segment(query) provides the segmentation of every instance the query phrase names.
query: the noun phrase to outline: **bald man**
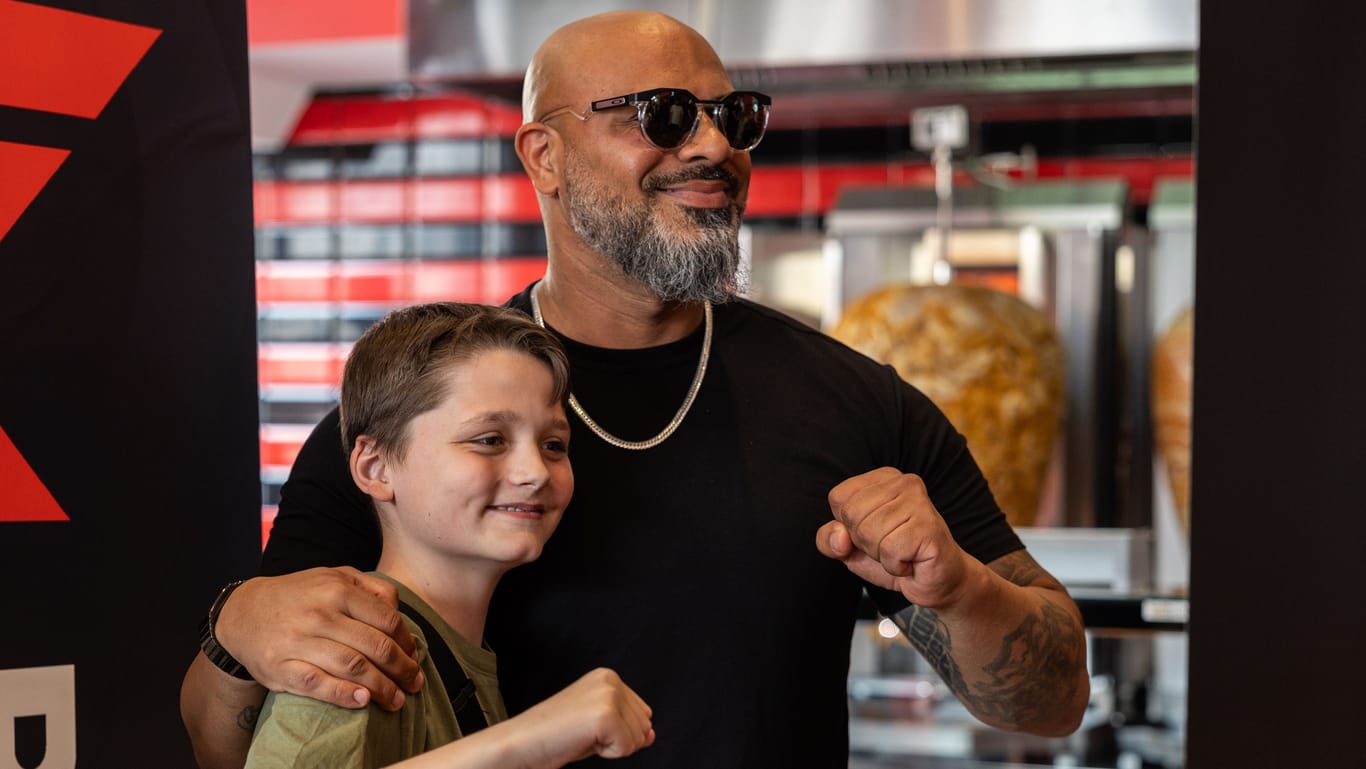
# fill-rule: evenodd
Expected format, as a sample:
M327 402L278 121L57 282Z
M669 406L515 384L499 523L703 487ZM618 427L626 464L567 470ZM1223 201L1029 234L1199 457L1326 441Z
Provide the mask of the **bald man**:
M527 708L594 667L611 667L653 707L656 743L622 763L648 767L846 766L848 644L862 593L895 621L969 710L989 725L1047 735L1064 735L1078 726L1089 695L1083 626L1068 593L1027 554L993 499L962 438L926 398L885 368L795 321L744 299L737 241L755 147L768 123L769 97L735 90L715 52L698 32L656 13L618 12L584 19L558 30L536 51L527 73L517 151L538 194L549 246L547 275L508 301L562 337L571 358L575 497L540 561L513 572L499 587L486 626L510 712ZM345 471L335 413L319 424L293 468L259 576L220 601L207 642L186 677L181 708L204 766L238 766L265 686L348 706L392 708L420 686L390 589L355 569L372 569L379 537ZM227 675L241 664L255 681Z

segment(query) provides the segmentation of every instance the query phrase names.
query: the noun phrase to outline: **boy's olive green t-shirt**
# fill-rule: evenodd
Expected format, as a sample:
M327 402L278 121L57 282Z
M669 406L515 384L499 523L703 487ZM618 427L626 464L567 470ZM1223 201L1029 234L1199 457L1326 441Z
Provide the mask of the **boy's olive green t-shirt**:
M489 724L506 720L507 712L497 685L496 657L490 649L475 647L457 634L432 608L403 585L381 574L375 574L396 585L400 600L415 608L441 635L443 639L426 639L413 621L403 618L417 645L419 663L426 683L420 692L407 695L403 708L391 713L373 705L357 710L345 709L323 702L286 693L270 692L263 706L246 763L247 769L291 769L295 767L327 767L331 769L375 769L425 752L460 738L461 732L444 686L428 651L429 644L445 642L476 687L476 697Z

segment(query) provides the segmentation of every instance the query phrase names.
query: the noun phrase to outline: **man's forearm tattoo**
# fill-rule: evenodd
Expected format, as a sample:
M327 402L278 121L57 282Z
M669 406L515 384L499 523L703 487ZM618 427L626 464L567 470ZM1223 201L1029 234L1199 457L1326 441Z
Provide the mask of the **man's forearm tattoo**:
M968 680L953 656L953 640L947 626L933 610L911 606L891 618L960 700L981 717L993 717L1002 721L1024 722L1048 716L1058 701L1069 701L1075 694L1080 682L1075 670L1084 665L1085 646L1081 630L1070 613L1051 601L1043 600L1039 611L1029 616L1016 628L1005 635L994 657ZM1023 551L992 562L991 569L1011 583L1024 586L1046 583L1052 579Z
M249 733L253 734L262 709L258 706L247 706L241 710L238 714L236 722L238 727Z
M1005 721L1024 722L1047 717L1055 708L1057 702L1070 700L1079 684L1075 673L1080 645L1068 638L1078 632L1071 615L1051 602L1045 601L1040 614L1030 616L1004 637L995 657L981 669L982 676L970 684L952 655L952 637L947 627L933 610L911 606L893 616L892 620L956 695L980 717L992 717Z
M1020 586L1029 586L1034 584L1047 576L1046 572L1024 551L1019 551L992 562L990 569L1007 581Z
M1045 717L1058 701L1071 701L1080 682L1074 671L1083 663L1084 645L1073 637L1079 632L1071 615L1051 601L1043 601L1040 614L1030 616L1017 628L1005 636L996 657L982 668L989 678L976 686L976 698L987 713L1008 703L1013 703L1017 721Z
M897 625L916 650L921 653L931 667L960 698L967 697L967 684L951 654L952 640L948 629L934 611L912 605L892 616L893 623Z

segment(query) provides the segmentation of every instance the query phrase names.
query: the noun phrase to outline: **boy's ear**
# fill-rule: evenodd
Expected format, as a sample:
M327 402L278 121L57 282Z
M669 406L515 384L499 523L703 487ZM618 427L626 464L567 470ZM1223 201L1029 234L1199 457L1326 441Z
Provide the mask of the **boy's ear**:
M562 139L556 131L543 123L532 122L522 125L515 135L514 144L517 155L537 192L550 197L557 196L560 184L560 175L563 144Z
M349 464L353 480L362 491L377 501L390 502L394 497L394 491L389 478L389 460L386 452L380 449L374 438L367 435L360 435L357 439L350 456Z

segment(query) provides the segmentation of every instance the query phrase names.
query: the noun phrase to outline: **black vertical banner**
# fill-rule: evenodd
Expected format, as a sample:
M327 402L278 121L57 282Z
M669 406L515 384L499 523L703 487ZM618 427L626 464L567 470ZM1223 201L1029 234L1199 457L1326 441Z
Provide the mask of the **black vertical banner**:
M178 712L178 683L196 648L196 626L217 587L232 577L254 574L260 545L253 250L245 10L242 0L43 0L37 3L0 0L0 586L0 767L181 767L194 765Z
M1200 5L1196 295L1191 486L1191 602L1187 766L1192 769L1366 766L1363 650L1366 520L1362 478L1366 454L1366 218L1361 212L1366 171L1366 58L1355 3L1319 3L1301 13L1282 3L1203 0Z

